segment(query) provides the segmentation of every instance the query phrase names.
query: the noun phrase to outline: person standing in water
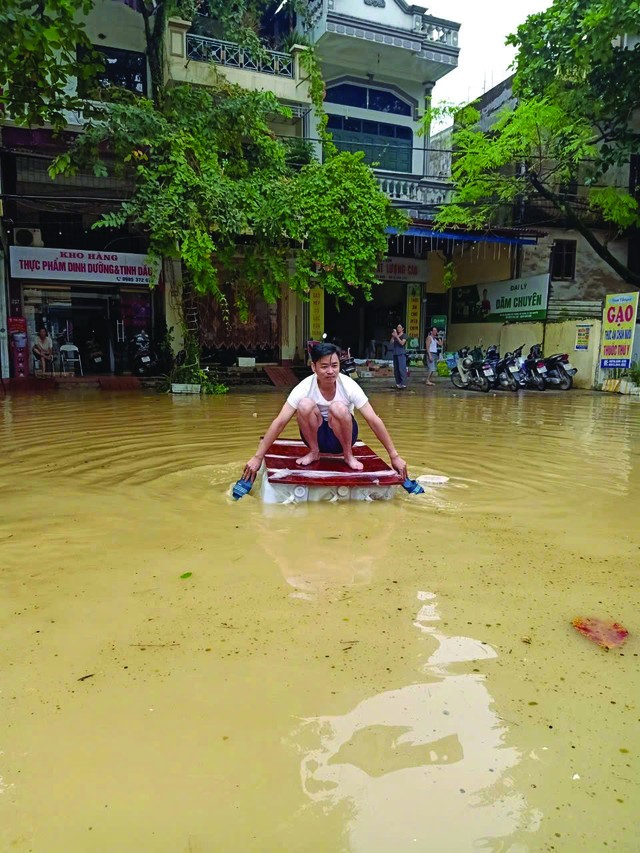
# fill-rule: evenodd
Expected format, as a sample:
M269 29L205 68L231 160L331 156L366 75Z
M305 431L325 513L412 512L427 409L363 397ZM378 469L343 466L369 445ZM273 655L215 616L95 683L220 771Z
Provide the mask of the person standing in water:
M437 369L438 353L439 340L438 339L438 331L436 327L432 327L426 340L427 374L425 384L432 387L434 383L430 381Z
M353 455L353 447L358 435L358 426L353 414L355 408L359 411L389 455L392 467L406 480L408 476L406 462L400 457L382 420L375 412L363 390L353 379L340 373L339 349L333 344L322 343L314 345L311 351L312 375L298 384L290 393L280 412L270 425L255 454L246 464L243 473L243 479L253 482L268 450L296 414L301 437L310 450L307 454L296 460L297 464L306 466L318 460L321 453L342 454L346 465L353 470L362 470L363 464Z
M394 373L396 382L396 388L401 389L406 389L407 363L406 349L407 339L402 325L398 324L396 328L392 330L392 334L390 342L392 344L393 352Z

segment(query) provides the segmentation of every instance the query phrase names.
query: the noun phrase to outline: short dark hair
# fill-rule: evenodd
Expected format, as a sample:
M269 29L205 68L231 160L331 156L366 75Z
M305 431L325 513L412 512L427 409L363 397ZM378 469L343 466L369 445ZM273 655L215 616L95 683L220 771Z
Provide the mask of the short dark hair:
M311 349L310 355L312 363L317 363L321 358L335 354L340 358L341 351L340 348L333 344L329 343L316 343Z

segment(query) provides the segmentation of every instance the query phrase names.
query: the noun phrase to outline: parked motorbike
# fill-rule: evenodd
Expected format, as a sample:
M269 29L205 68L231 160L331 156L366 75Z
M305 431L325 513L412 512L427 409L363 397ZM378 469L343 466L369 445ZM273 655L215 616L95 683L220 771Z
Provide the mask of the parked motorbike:
M547 370L544 360L535 356L530 352L526 358L522 356L523 344L512 354L517 360L519 370L518 379L520 387L529 388L540 391L545 390L546 386L545 378Z
M543 359L546 367L545 382L549 385L556 387L560 390L566 391L571 389L573 382L573 376L577 373L577 369L572 366L567 353L560 353L545 357L543 357L541 344L535 344L530 351L530 356L535 359Z
M137 375L155 375L159 372L158 358L153 348L148 334L142 329L131 339L129 347L129 355L132 372Z
M456 388L463 389L476 389L488 393L491 383L495 380L495 372L493 366L482 355L481 351L476 350L472 353L466 346L457 352L456 365L451 372L451 381Z
M90 369L96 372L101 372L109 369L105 354L101 346L96 339L95 334L93 331L85 343L85 351L84 355L85 363Z
M519 368L511 352L506 353L504 357L500 357L499 351L497 345L491 345L487 350L485 357L486 361L494 368L495 378L492 383L492 387L498 389L514 391L518 390L519 384L514 374L519 373Z

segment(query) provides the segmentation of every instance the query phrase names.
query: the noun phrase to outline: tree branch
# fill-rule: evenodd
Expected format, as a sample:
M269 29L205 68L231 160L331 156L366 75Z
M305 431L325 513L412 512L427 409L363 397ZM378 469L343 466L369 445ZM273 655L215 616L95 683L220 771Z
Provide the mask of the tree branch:
M592 230L587 227L568 203L562 198L553 192L541 182L536 174L530 170L529 178L534 189L544 198L551 202L555 208L565 215L569 223L586 241L601 259L605 261L624 281L640 289L640 275L634 273L618 260L595 236Z

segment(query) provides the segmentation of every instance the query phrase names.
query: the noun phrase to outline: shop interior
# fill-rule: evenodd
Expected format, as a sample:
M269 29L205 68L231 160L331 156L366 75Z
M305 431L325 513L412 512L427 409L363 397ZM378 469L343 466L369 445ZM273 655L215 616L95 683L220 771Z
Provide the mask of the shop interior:
M151 295L148 290L127 290L115 287L107 287L100 291L49 285L45 287L25 287L23 293L23 307L29 341L33 342L41 326L47 329L54 345L54 366L59 370L63 369L60 351L61 346L72 345L77 348L73 365L74 372L83 374L128 373L131 368L131 343L136 334L143 330L150 334L152 314Z

